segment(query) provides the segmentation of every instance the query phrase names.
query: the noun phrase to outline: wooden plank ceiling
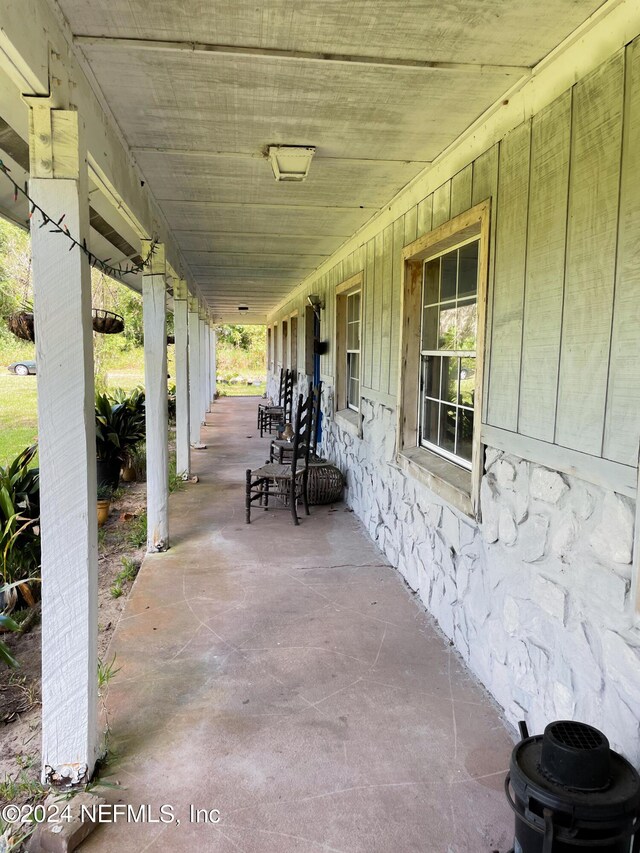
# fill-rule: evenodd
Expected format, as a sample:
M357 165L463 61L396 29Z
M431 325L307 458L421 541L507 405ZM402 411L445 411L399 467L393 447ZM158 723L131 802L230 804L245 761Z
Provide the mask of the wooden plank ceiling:
M76 40L176 237L193 274L218 319L260 323L271 308L433 160L484 111L598 7L598 0L359 0L233 0L58 0ZM308 178L302 183L276 183L264 151L272 144L317 146ZM246 302L251 310L239 316L236 306Z

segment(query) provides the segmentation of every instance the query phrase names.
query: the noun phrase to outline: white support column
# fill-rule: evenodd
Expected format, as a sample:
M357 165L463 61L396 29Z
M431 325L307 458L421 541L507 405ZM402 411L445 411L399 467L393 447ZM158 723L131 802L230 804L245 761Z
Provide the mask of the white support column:
M205 422L205 414L208 410L207 391L207 343L206 326L202 307L200 310L199 332L200 340L200 363L201 367L200 386L200 419L203 425Z
M211 364L210 335L210 331L208 319L204 319L204 335L205 357L205 381L204 385L205 401L205 413L211 412L211 396L210 392L211 384L210 374Z
M213 355L212 353L211 336L212 332L209 318L206 322L207 342L207 354L208 360L207 383L207 411L211 412L212 408L213 396L212 385L213 387L212 376Z
M143 276L143 314L144 336L147 486L147 548L149 552L166 551L169 546L168 508L168 431L167 374L166 309L166 268L164 245L158 244ZM151 243L145 240L143 244L143 255L147 256Z
M188 333L188 292L186 280L175 279L174 288L174 321L175 343L176 399L176 472L186 478L190 473L190 431L189 386Z
M202 419L201 406L200 353L200 322L198 300L194 297L189 297L188 326L189 387L190 397L190 443L192 448L201 449L205 448L200 439L200 427Z
M212 401L215 400L217 389L217 336L216 327L211 327L211 354L212 358L211 375L211 397Z
M96 462L90 268L86 255L60 233L53 233L51 224L42 228L42 216L36 211L31 220L31 227L38 398L42 565L42 778L45 783L79 785L90 780L100 747L97 714L97 571ZM64 215L64 224L80 243L89 235L88 189L84 129L76 111L49 109L47 98L30 102L30 194L54 223Z

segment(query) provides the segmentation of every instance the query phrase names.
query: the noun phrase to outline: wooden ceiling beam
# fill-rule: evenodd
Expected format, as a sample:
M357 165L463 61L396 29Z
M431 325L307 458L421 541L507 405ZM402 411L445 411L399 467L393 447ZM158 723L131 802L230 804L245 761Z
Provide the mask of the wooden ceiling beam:
M531 72L530 66L450 62L401 58L393 58L324 52L315 52L248 46L154 39L128 38L83 34L74 35L74 43L82 47L103 46L119 49L199 53L269 59L287 60L348 65L366 65L372 67L387 67L431 71L447 71L478 74L497 73L524 75Z

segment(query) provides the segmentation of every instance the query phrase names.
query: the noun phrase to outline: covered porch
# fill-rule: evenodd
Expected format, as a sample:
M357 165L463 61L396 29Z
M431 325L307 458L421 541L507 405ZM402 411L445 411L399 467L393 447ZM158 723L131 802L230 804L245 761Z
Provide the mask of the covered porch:
M435 851L463 853L509 849L512 820L502 789L512 742L498 709L345 504L318 507L295 529L287 511L255 512L250 527L244 524L244 468L263 463L268 439L256 436L255 398L221 398L208 418L201 437L207 448L194 460L201 482L170 497L171 551L147 556L111 645L120 670L109 687L107 699L113 757L105 773L122 788L106 793L110 801L149 805L156 816L162 804L171 805L180 825L117 822L99 828L81 847L92 851L188 850L247 851ZM219 811L219 823L190 820L190 808Z
M221 810L221 824L172 826L115 824L86 842L89 849L164 849L168 843L197 849L205 831L218 849L487 851L506 847L510 822L500 790L511 742L495 709L461 664L457 652L500 705L510 726L525 717L533 733L555 719L581 720L603 729L615 748L640 765L640 575L638 505L640 387L633 364L640 318L640 5L637 0L465 0L455 3L368 0L172 3L167 0L6 0L0 24L0 213L32 233L41 487L43 668L43 783L73 787L87 784L104 749L98 720L96 458L89 271L92 265L143 293L145 350L148 558L116 637L119 672L108 697L118 777L129 801ZM322 454L347 475L346 510L317 510L294 531L287 515L243 521L243 471L269 454L255 436L255 403L215 399L215 326L239 321L267 326L267 394L276 396L281 370L290 370L299 391L322 381ZM168 501L167 312L175 319L177 472L201 480Z

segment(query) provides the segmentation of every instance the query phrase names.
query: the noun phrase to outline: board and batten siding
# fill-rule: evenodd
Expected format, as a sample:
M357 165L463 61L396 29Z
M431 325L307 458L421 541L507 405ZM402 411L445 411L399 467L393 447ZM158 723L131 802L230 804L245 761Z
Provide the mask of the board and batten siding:
M637 351L640 325L640 39L636 39L443 183L409 210L292 298L272 321L300 308L309 292L323 297L321 338L329 341L330 352L321 358L321 372L328 385L333 381L333 350L335 335L335 286L361 270L364 274L362 305L362 396L395 407L397 395L403 247L481 201L492 200L482 424L505 445L513 438L514 453L525 447L551 466L566 449L577 459L595 458L625 466L622 478L628 484L637 465L640 436L640 387ZM304 343L300 335L299 364Z

